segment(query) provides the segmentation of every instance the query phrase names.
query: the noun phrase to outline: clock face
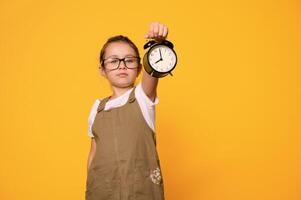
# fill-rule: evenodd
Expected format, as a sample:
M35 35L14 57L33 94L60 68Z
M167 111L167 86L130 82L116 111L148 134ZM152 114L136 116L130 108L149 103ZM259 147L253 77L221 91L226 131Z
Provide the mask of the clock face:
M175 65L177 60L176 55L172 49L167 46L163 45L158 45L150 49L148 60L152 68L159 72L167 72L174 68Z

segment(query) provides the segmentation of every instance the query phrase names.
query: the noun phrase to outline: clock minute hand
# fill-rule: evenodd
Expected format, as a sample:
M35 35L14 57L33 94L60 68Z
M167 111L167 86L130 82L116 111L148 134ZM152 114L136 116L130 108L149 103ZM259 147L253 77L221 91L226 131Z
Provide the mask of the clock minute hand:
M161 49L159 47L160 59L161 61L162 59Z
M158 62L164 60L162 58L161 49L159 47L160 59L159 60L155 62L155 64L158 63Z
M164 60L162 58L161 49L159 47L160 59L159 60L155 62L155 64L158 63L158 62Z

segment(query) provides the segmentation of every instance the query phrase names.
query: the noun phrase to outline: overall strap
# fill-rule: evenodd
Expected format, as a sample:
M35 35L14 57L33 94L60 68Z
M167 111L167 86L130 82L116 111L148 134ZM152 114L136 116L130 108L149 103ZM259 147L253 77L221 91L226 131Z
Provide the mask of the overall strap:
M104 110L106 102L108 101L110 97L107 97L101 100L99 105L97 109L97 113L102 111L103 110Z
M107 97L106 97L100 101L100 103L97 109L97 113L102 111L103 109L104 111L105 105L109 99L111 97L109 96ZM134 86L129 96L127 103L131 103L135 101L136 97L135 99L135 90L136 86Z
M129 96L127 103L131 103L135 101L136 97L135 99L135 92L136 86L134 86Z

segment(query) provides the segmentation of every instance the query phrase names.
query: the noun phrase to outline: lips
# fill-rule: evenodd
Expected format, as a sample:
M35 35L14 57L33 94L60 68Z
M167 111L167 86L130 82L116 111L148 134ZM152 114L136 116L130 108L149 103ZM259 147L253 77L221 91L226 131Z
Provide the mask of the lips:
M117 74L117 76L128 76L128 74L126 73L121 73Z

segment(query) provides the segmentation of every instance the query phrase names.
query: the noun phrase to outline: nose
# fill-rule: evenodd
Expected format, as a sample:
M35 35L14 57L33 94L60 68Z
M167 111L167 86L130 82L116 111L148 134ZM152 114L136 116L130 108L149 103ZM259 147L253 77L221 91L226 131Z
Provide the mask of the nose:
M125 68L126 69L127 68L124 60L121 60L119 66L119 68Z

